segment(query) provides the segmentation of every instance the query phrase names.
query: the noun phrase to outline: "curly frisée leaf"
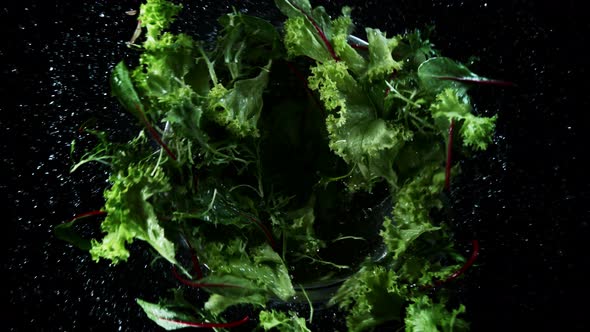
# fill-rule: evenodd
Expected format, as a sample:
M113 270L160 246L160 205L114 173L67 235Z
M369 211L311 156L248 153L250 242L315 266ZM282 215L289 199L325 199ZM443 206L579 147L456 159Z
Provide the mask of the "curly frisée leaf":
M478 117L471 113L471 105L464 100L460 100L459 93L455 90L451 88L447 88L437 95L436 103L433 104L430 109L437 125L441 128L448 128L451 120L457 120L462 121L460 131L461 137L465 145L475 149L485 150L490 142L495 128L495 121L498 116L488 117Z
M145 164L129 165L126 170L121 171L111 176L112 187L104 193L106 201L105 208L107 215L100 228L107 234L100 242L92 239L92 247L90 251L93 259L97 261L102 258L109 259L115 264L121 261L126 261L130 254L125 245L132 243L134 239L139 239L147 242L164 258L170 262L176 264L174 243L167 238L164 230L160 225L152 201L159 194L167 192L171 188L167 178L160 169L154 175L150 176L151 169L147 170L150 166Z
M262 310L259 315L260 322L260 326L266 331L273 330L277 330L280 332L312 332L307 326L304 318L298 317L296 313L290 311L287 316L286 313L274 310L268 311Z
M465 307L461 305L450 313L446 308L444 304L440 303L433 303L431 299L426 296L422 296L413 300L406 310L406 315L404 320L406 332L412 332L421 331L428 332L432 331L449 332L460 332L467 331L469 326L465 321L457 316L465 312Z
M142 26L147 28L146 41L143 46L149 48L157 44L157 40L164 29L168 28L182 8L182 5L177 5L165 0L151 0L140 5L140 13L137 19L141 22Z
M405 142L412 140L412 133L401 126L378 117L374 108L368 96L364 94L361 86L348 71L345 63L331 60L312 68L312 75L309 79L310 88L319 91L320 97L329 113L326 119L326 126L328 130L330 140L329 145L334 152L355 168L369 188L377 179L384 178L394 186L396 182L396 177L392 167L397 153L403 146Z
M390 218L386 217L383 225L384 229L380 233L389 251L394 254L394 258L397 258L404 253L411 244L424 233L438 230L441 227L436 227L430 223L430 211L434 208L438 208L442 207L442 203L439 198L439 194L442 190L444 183L444 172L440 167L434 166L423 168L418 176L401 187L396 196L396 200L393 212L393 216L394 224Z
M345 281L331 300L330 304L337 304L340 308L349 310L350 314L347 317L347 326L349 331L362 331L370 329L388 321L396 321L401 319L402 315L402 307L404 300L405 287L398 284L399 277L392 271L380 266L365 266L351 278Z

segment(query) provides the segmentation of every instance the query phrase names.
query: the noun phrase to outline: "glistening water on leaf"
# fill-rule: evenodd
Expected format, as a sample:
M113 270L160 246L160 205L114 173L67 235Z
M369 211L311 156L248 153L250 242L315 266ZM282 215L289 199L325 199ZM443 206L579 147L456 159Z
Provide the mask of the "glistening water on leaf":
M352 9L346 6L333 18L322 6L314 6L307 0L274 0L277 7L287 20L280 26L235 10L221 17L215 41L198 41L188 34L172 32L170 28L182 7L164 0L147 0L138 10L139 29L134 35L134 51L141 52L135 69L120 61L111 74L111 90L123 109L135 116L138 135L128 142L110 142L106 131L84 129L99 139L95 149L79 152L79 144L72 144L73 171L100 164L111 172L103 209L79 217L56 228L57 236L90 252L92 258L118 264L130 258L129 244L139 240L154 249L152 253L168 262L179 287L156 303L136 300L149 318L166 330L190 327L231 328L247 323L249 317L227 322L229 317L247 307L249 312L259 312L259 329L286 331L311 331L307 321L289 307L290 302L307 302L310 306L309 324L316 305L336 306L345 312L348 331L367 331L387 323L408 331L463 331L469 326L462 317L465 310L452 295L434 292L432 288L460 277L473 263L480 249L475 241L471 258L465 259L453 245L451 218L435 211L443 208L442 194L450 188L451 174L459 174L459 159L489 148L494 133L496 116L482 117L474 111L468 92L472 84L507 86L507 82L482 78L454 60L441 56L428 39L428 31L411 31L393 36L377 28L358 29L353 23ZM104 214L99 238L86 240L76 234L74 224L83 216ZM204 304L187 297L190 288L208 298ZM353 36L364 31L368 41Z

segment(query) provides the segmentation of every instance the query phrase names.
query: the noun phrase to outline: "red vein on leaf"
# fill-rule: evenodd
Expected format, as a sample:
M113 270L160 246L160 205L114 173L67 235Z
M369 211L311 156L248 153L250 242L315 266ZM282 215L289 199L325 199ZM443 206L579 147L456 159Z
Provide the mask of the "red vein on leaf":
M162 140L159 135L149 122L145 114L142 110L139 104L135 104L135 108L139 113L141 117L141 120L144 124L154 139L165 151L173 160L177 160L176 156L175 156L169 148Z
M193 269L197 272L197 277L198 279L202 279L203 277L202 269L201 269L198 257L194 251L195 250L191 251L191 260L193 265Z
M459 270L455 271L452 275L447 278L443 280L436 281L433 286L435 287L451 281L457 278L466 272L469 267L473 265L477 258L479 254L479 244L478 240L472 240L472 253L469 259L468 260Z
M334 60L339 61L340 61L339 57L336 54L333 47L324 32L310 15L307 13L300 7L293 3L291 3L294 7L302 13L309 20L316 30L326 47L328 51Z
M277 248L273 237L271 232L270 231L260 220L245 213L240 212L241 215L247 218L252 222L254 223L263 231L268 242L275 251Z
M225 323L209 323L191 322L179 320L170 319L161 317L157 317L158 319L189 327L213 328L230 328L238 326L243 324L250 320L248 316L244 316L241 320Z
M193 266L193 270L197 273L197 277L198 279L202 279L203 277L202 269L201 269L199 260L195 250L194 249L188 241L187 240L187 245L188 245L191 252L191 259Z
M509 87L514 87L517 85L512 82L500 80L486 79L476 78L464 77L442 76L437 76L436 78L443 80L455 81L465 83L470 83L482 85L489 85Z
M181 276L177 271L175 266L172 267L172 272L175 278L184 285L196 288L207 288L211 287L226 288L241 288L243 287L235 285L220 283L206 283L194 282L186 279Z
M88 212L80 214L79 214L75 216L70 220L67 222L72 222L77 220L91 216L102 215L106 215L107 213L106 211L96 210Z
M448 131L448 137L447 154L445 170L445 182L444 187L447 192L450 188L451 166L452 168L452 149L453 141L454 123L454 119L451 119L450 125Z

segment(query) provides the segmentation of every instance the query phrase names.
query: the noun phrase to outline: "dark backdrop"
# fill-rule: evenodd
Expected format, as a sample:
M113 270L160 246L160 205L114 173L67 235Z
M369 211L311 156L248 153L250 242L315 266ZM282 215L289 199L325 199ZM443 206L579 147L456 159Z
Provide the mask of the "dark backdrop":
M480 58L473 70L485 76L514 81L519 88L501 89L489 87L474 89L474 100L479 112L498 115L497 135L492 149L462 163L464 172L454 181L450 203L459 244L468 252L471 238L480 240L481 252L477 266L453 285L467 308L473 331L561 331L584 330L589 288L583 266L589 265L585 250L590 216L586 131L589 108L586 57L583 50L589 30L583 12L574 1L474 1L348 0L359 27L372 26L393 34L435 23L436 31L431 39L444 54L465 62L472 55ZM87 255L55 239L50 229L76 214L102 207L102 190L107 186L105 169L87 167L78 174L69 175L69 143L79 136L75 128L92 116L101 128L112 128L113 139L126 139L137 130L109 95L107 80L110 69L122 58L132 62L138 54L124 46L136 25L134 19L123 12L138 6L138 1L27 1L2 7L1 77L0 136L2 168L1 189L7 217L3 218L3 289L6 299L2 329L13 331L159 331L158 327L145 317L133 300L137 297L153 299L175 285L167 267L150 266L150 258L142 245L134 245L130 263L114 267L93 263ZM281 20L271 1L188 1L178 25L207 39L215 29L215 18L234 7L275 20ZM325 312L318 315L317 331L330 331L343 325L341 315ZM313 4L324 4L333 15L341 2L323 0ZM88 225L89 234L97 230Z

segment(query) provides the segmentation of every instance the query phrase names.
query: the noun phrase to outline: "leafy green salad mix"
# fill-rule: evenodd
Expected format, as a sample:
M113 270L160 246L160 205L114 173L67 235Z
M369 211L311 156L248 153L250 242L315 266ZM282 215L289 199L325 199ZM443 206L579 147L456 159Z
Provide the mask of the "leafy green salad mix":
M486 149L492 138L496 118L474 115L467 89L473 84L505 84L475 75L467 67L438 53L424 34L417 30L390 37L378 29L355 27L348 6L334 19L321 7L313 7L308 0L275 0L276 7L288 18L280 28L260 18L235 11L219 18L221 28L214 43L201 42L186 34L170 32L169 28L182 7L163 0L149 0L140 7L138 20L144 33L135 47L142 52L134 69L121 62L112 69L111 92L138 121L140 133L127 143L110 142L105 132L89 129L98 139L98 146L85 152L73 151L79 158L72 171L94 161L110 166L110 187L104 191L105 208L82 216L101 214L103 238L86 241L76 234L75 225L81 216L57 227L56 235L90 252L94 261L107 260L115 264L129 260L128 246L137 239L146 242L158 257L170 263L180 286L157 302L136 300L150 319L167 330L193 327L230 328L257 319L260 330L308 331L315 306L335 306L345 312L349 331L366 331L385 323L396 324L408 331L465 331L469 325L460 317L466 307L449 303L450 295L435 287L458 276L477 256L477 241L471 259L464 258L454 249L447 220L438 211L443 207L442 196L457 168L450 153L460 156ZM309 302L312 314L305 318L274 303ZM185 291L191 287L201 288L209 297L203 305ZM235 319L236 309L245 306L260 316Z

